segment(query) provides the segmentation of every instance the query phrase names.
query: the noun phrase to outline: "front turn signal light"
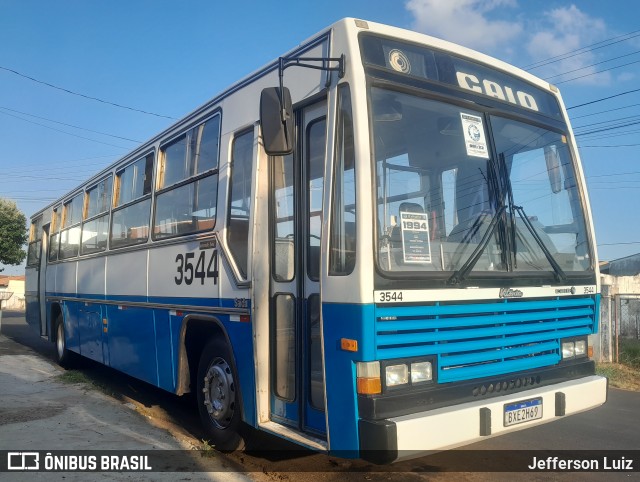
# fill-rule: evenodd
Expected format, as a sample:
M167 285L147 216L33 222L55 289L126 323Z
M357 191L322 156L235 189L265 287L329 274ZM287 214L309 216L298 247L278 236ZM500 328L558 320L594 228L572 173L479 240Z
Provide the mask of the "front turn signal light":
M357 376L357 393L365 395L380 394L382 385L380 375L380 365L378 361L373 362L358 362L356 366Z

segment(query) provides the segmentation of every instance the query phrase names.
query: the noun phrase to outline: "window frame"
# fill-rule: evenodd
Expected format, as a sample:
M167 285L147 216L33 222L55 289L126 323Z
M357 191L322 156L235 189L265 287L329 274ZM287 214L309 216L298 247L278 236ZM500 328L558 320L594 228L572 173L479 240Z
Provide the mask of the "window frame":
M52 209L51 224L48 247L47 259L47 263L53 263L59 261L59 251L61 232L62 209L63 205L59 204ZM57 240L55 244L56 247L55 252L55 258L52 259L52 249L54 245L53 239L57 236Z
M113 211L117 210L135 202L146 196L150 196L153 191L153 178L150 183L150 189L148 193L144 194L144 183L143 186L143 194L136 198L130 199L118 205L119 198L121 191L121 176L126 170L134 165L141 160L145 160L145 170L146 168L146 160L150 155L153 156L153 160L151 168L151 176L153 177L154 172L155 154L155 149L151 149L143 155L136 156L134 160L116 168L114 171L113 194L111 203Z
M331 183L330 204L326 214L329 216L329 233L328 276L350 276L354 271L358 261L357 216L358 199L357 178L357 166L355 152L355 135L353 102L351 88L348 83L342 83L338 88L338 95L336 113L336 127L334 142L334 153L331 177ZM344 152L346 140L345 135L346 128L342 108L347 102L350 110L351 147L354 157L353 161L354 201L355 207L354 236L353 241L355 250L353 254L354 258L352 263L346 261L346 256L342 251L338 252L338 248L334 246L334 242L339 242L346 237L346 223L340 229L340 241L336 236L338 217L344 218L345 203L343 191L339 196L338 189L343 189L346 170L345 165Z
M250 235L252 231L252 216L251 203L248 221L247 256L246 254L247 266L243 270L230 246L229 237L231 222L231 218L233 187L233 176L234 172L233 159L234 149L237 139L247 134L251 134L251 170L250 183L251 187L250 194L250 204L253 199L255 186L253 175L254 163L257 154L255 148L256 135L255 125L235 131L231 140L230 144L228 164L229 164L229 171L227 177L227 209L225 223L225 242L228 248L234 271L238 280L242 282L250 282L251 266L249 262L250 248Z
M67 198L67 200L62 202L62 211L60 224L58 246L58 252L57 261L64 261L78 257L80 253L80 247L81 239L78 240L78 248L76 254L69 256L61 256L63 252L62 245L62 234L70 232L73 228L80 227L80 239L81 237L81 230L84 213L85 201L85 192L83 188L82 190L78 191L73 195ZM76 223L65 225L68 218L68 206L73 205L74 201L81 196L82 200L80 218Z
M322 274L320 255L322 247L321 240L319 240L319 250L318 263L317 267L313 267L311 263L312 259L311 254L311 221L313 213L311 209L312 197L311 191L309 188L311 169L311 154L312 142L317 142L318 138L312 138L312 130L319 124L324 123L323 137L323 142L325 149L323 160L326 164L327 150L326 146L329 134L328 127L328 119L326 114L315 118L308 122L306 126L305 133L304 168L305 174L303 182L304 188L305 206L303 215L307 226L303 249L305 253L304 265L307 278L313 282L319 282ZM322 184L319 215L320 221L320 235L322 235L322 230L323 218L325 214L324 209L324 187L326 183L324 176L324 169L325 165L323 163L322 177L316 179L322 179Z
M115 192L113 180L113 173L109 173L98 181L94 183L89 187L85 189L85 205L83 215L83 223L89 221L111 211L111 207L113 206L114 202L114 192ZM89 217L90 193L97 189L99 185L108 180L111 182L108 206L105 210L99 211Z
M43 214L41 214L31 220L29 235L29 240L27 252L27 258L26 267L38 267L40 263L41 257L42 230L43 226ZM35 251L32 258L32 246L34 246Z
M80 239L79 256L85 256L106 251L108 248L110 233L110 219L111 211L114 201L114 178L113 173L110 173L91 185L91 187L85 189L85 197L83 213L83 218ZM98 220L98 219L108 215L107 224L107 237L105 247L94 249L84 252L84 233L85 225ZM107 208L94 214L90 218L88 214L90 203L90 193L98 188L99 185L107 181L110 181L110 190Z
M116 213L127 208L152 198L156 157L156 149L151 149L144 154L136 156L134 160L114 170L113 188L113 192L110 213L108 243L108 250L115 250L144 244L149 241L149 232L145 238L133 238L141 240L134 242L127 242L117 246L113 246L113 224ZM144 182L143 185L143 195L116 206L119 199L121 187L121 176L126 170L141 160L145 160L145 177L146 173L147 160L150 155L152 158L150 173L152 178L149 184L149 192L144 195ZM149 213L149 230L151 222L151 210L152 206L150 202Z
M222 133L222 113L221 109L216 109L212 114L192 125L166 141L160 144L157 157L156 176L152 191L154 192L151 212L150 229L152 241L156 242L209 232L214 230L216 226L218 217L218 197L220 185L219 182L220 172ZM157 202L159 197L166 193L183 187L190 184L195 184L203 179L216 176L215 215L212 226L203 229L182 233L178 233L167 235L160 235L156 232L157 222ZM187 148L185 156L188 155L190 147L191 133L216 117L218 117L218 127L216 167L207 170L203 172L194 174L170 185L160 187L160 183L163 181L165 169L164 164L165 161L164 156L165 149L173 144L180 139L185 138L187 142ZM201 136L197 144L201 141ZM186 156L184 161L187 162Z

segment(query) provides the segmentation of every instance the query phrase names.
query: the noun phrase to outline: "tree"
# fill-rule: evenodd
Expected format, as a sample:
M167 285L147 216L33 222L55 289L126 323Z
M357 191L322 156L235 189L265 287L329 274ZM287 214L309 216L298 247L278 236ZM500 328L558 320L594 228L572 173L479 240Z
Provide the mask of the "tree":
M26 252L23 248L27 240L26 217L18 208L14 202L0 198L0 264L13 265L18 265L26 258ZM0 271L4 270L0 267Z

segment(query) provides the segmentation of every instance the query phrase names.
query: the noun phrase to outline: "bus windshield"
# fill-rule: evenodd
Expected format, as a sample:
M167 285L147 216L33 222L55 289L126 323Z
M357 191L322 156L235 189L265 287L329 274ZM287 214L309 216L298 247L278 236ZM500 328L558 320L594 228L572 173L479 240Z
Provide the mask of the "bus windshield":
M373 86L371 90L372 121L377 183L378 265L383 272L456 272L464 267L472 273L487 272L542 272L551 276L592 270L582 205L578 191L574 166L565 136L554 131L496 115L488 115L476 110Z

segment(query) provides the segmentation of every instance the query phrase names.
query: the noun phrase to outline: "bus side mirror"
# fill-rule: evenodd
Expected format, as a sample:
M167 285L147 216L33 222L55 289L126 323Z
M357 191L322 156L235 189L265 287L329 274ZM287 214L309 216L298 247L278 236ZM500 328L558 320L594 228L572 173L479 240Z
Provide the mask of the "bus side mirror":
M280 88L276 87L262 89L260 103L260 121L262 132L264 147L267 154L271 156L277 156L290 154L293 150L293 141L294 133L292 104L290 92L286 87L282 88L282 98L280 95Z
M560 161L557 151L555 146L546 146L544 149L544 153L550 185L552 192L555 194L559 193L562 189L562 185Z

